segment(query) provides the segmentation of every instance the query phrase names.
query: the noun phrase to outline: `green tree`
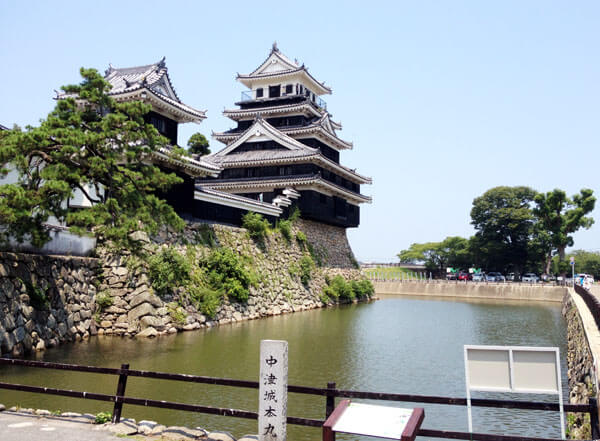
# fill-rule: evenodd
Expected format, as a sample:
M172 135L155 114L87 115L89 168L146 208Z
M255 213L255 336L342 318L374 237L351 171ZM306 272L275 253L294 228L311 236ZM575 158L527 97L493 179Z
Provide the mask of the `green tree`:
M596 280L600 279L600 252L592 252L581 250L575 250L566 257L571 257L571 256L575 258L575 271L578 273L582 273L589 274L593 275Z
M444 274L447 266L465 267L471 264L471 258L469 250L469 241L463 237L454 236L448 237L441 242L430 242L421 244L415 243L410 246L408 250L403 250L397 255L401 263L411 263L424 262L427 269L438 274Z
M519 186L515 187L502 186L489 189L481 196L474 199L471 214L472 224L477 232L470 242L476 261L485 268L503 271L510 269L520 273L527 263L529 256L529 242L533 232L534 218L531 207L537 192L529 187Z
M190 138L187 144L189 153L202 155L206 155L210 154L209 143L205 136L200 133L194 133Z
M556 189L550 192L538 194L535 198L535 206L533 211L538 223L537 230L543 234L546 242L546 266L547 268L553 252L557 253L559 258L558 269L563 277L568 270L568 265L565 261L565 251L567 246L573 246L573 239L572 234L581 228L589 229L594 222L592 217L587 216L594 208L596 199L593 195L593 189L582 189L579 194L575 194L572 198L568 198L563 190Z
M107 93L111 87L95 69L83 69L79 70L84 80L78 85L63 86L67 98L58 100L54 109L38 127L17 128L0 137L0 162L3 173L10 169L16 170L20 176L17 183L0 185L0 223L4 227L0 233L0 241L5 242L11 236L20 241L30 239L34 245L41 246L50 239L45 224L51 216L66 222L77 233L93 231L99 238L131 248L138 244L132 232L141 230L154 234L161 225L167 224L177 229L183 227L183 222L166 202L155 195L182 181L175 174L163 172L151 162L152 154L169 142L150 124L145 123L144 115L151 110L150 106L140 102L117 103ZM92 207L69 211L66 202L78 190L94 203Z

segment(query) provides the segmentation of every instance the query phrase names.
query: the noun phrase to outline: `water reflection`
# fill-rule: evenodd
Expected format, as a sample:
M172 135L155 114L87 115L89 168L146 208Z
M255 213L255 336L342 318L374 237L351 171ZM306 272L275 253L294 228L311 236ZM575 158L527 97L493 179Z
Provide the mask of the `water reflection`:
M463 344L499 344L545 346L559 346L564 361L566 337L559 304L475 302L386 297L379 302L306 312L237 324L199 332L181 334L149 341L96 337L85 343L69 345L48 351L41 356L44 360L115 367L127 361L132 368L254 380L258 379L258 358L260 339L283 339L289 342L289 383L325 387L328 381L336 381L339 388L428 395L465 396ZM219 386L188 384L136 378L130 378L127 395L257 411L258 391ZM475 431L558 437L560 427L557 413L476 408L473 413ZM116 389L116 377L16 368L2 368L3 381L82 390L113 394ZM165 424L230 430L237 436L257 432L255 421L139 407L125 405L124 416L140 419L153 419ZM109 404L56 397L0 391L0 402L11 405L91 412L110 410ZM427 406L424 426L429 428L466 431L466 410L463 406ZM288 415L312 418L324 418L325 398L291 394ZM288 430L290 440L320 439L320 430L292 426ZM411 408L412 403L386 403ZM341 440L357 439L357 436L339 436ZM540 398L529 396L517 396L523 400ZM563 360L563 377L566 372Z

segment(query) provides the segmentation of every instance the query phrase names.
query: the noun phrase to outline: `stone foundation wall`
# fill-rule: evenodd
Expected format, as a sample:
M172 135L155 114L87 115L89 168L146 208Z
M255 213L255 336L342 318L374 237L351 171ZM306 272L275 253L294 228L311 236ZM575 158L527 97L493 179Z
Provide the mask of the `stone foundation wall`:
M306 234L308 241L314 248L315 252L321 256L324 266L330 267L356 269L358 265L347 238L346 229L312 221L300 219L297 222L298 228Z
M594 367L593 356L586 335L580 314L569 293L566 293L563 302L562 313L567 322L567 370L569 389L569 402L573 404L587 404L590 397L596 396L595 388ZM569 418L569 439L591 439L591 434L589 423L589 415L579 414L573 414L574 418Z
M225 300L213 318L204 315L190 303L175 314L172 305L175 297L160 298L154 294L144 270L128 268L127 262L128 256L117 256L103 255L105 281L100 287L101 292L110 292L114 303L101 313L98 334L150 337L270 316L323 307L320 296L326 284L326 278L339 274L348 280L361 278L360 271L352 268L323 266L315 268L309 283L303 285L297 272L300 259L308 253L295 239L296 232L306 229L305 223L296 223L293 227L292 239L288 241L278 232L270 233L263 243L258 243L249 237L245 229L215 224L210 226L215 236L217 245L235 250L239 255L251 258L259 279L257 286L251 287L247 304ZM191 245L199 253L210 253L210 248L203 245L202 235L206 230L206 224L188 224L183 234L175 234L164 231L146 245L155 252L159 252L161 247L173 246L184 256ZM338 253L332 253L336 262L345 265ZM177 295L185 297L185 291L182 287ZM339 245L341 236L337 234L331 241L337 240ZM315 228L311 230L313 241ZM343 245L348 246L344 236ZM186 317L183 322L181 312Z
M258 285L251 287L248 302L243 304L225 300L213 318L203 315L192 304L174 305L173 301L186 295L183 287L172 296L160 298L154 294L144 266L137 266L127 251L115 256L102 249L97 250L98 258L69 257L0 253L0 352L4 355L18 356L34 350L41 350L64 342L85 339L95 334L148 337L215 326L222 324L323 307L320 297L328 277L340 274L348 280L361 278L360 271L352 267L353 256L345 235L345 230L304 221L294 224L292 239L288 241L278 232L270 233L263 244L251 240L245 229L211 224L217 246L229 247L241 255L249 256L259 277ZM152 254L160 251L161 247L172 246L184 256L191 246L198 253L210 252L202 236L207 227L203 224L188 224L183 233L176 234L163 231L151 241L141 233L138 238L146 241L145 248ZM304 231L315 252L319 249L329 250L323 261L323 266L314 268L309 282L305 286L301 281L298 271L300 259L310 252L294 238L299 230ZM38 305L40 297L48 299L48 305ZM100 308L103 299L108 298L110 304Z
M43 350L67 341L76 341L87 338L95 331L94 314L97 277L101 268L97 259L88 258L47 256L7 253L1 252L0 257L0 351L4 355L20 356L34 350Z

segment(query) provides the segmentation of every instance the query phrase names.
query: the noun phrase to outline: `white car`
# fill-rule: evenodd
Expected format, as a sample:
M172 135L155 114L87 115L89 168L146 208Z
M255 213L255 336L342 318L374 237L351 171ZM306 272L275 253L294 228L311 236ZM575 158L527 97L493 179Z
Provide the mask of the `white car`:
M524 273L522 277L522 282L536 283L539 281L539 277L536 274L532 273Z
M484 275L483 273L474 273L472 277L472 281L477 282L481 282L485 280Z

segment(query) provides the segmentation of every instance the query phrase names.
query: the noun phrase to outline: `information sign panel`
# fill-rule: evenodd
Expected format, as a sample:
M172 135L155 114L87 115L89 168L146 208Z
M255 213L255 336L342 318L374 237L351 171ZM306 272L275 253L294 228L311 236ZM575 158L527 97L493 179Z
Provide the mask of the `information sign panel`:
M351 402L350 400L343 400L326 421L323 427L323 441L335 440L334 433L339 432L406 441L414 441L418 430L424 418L424 412L423 408L410 409Z
M563 440L565 437L563 409L559 351L557 347L482 346L465 345L464 349L469 431L472 433L471 391L531 393L554 394L558 395L560 411L561 429Z

